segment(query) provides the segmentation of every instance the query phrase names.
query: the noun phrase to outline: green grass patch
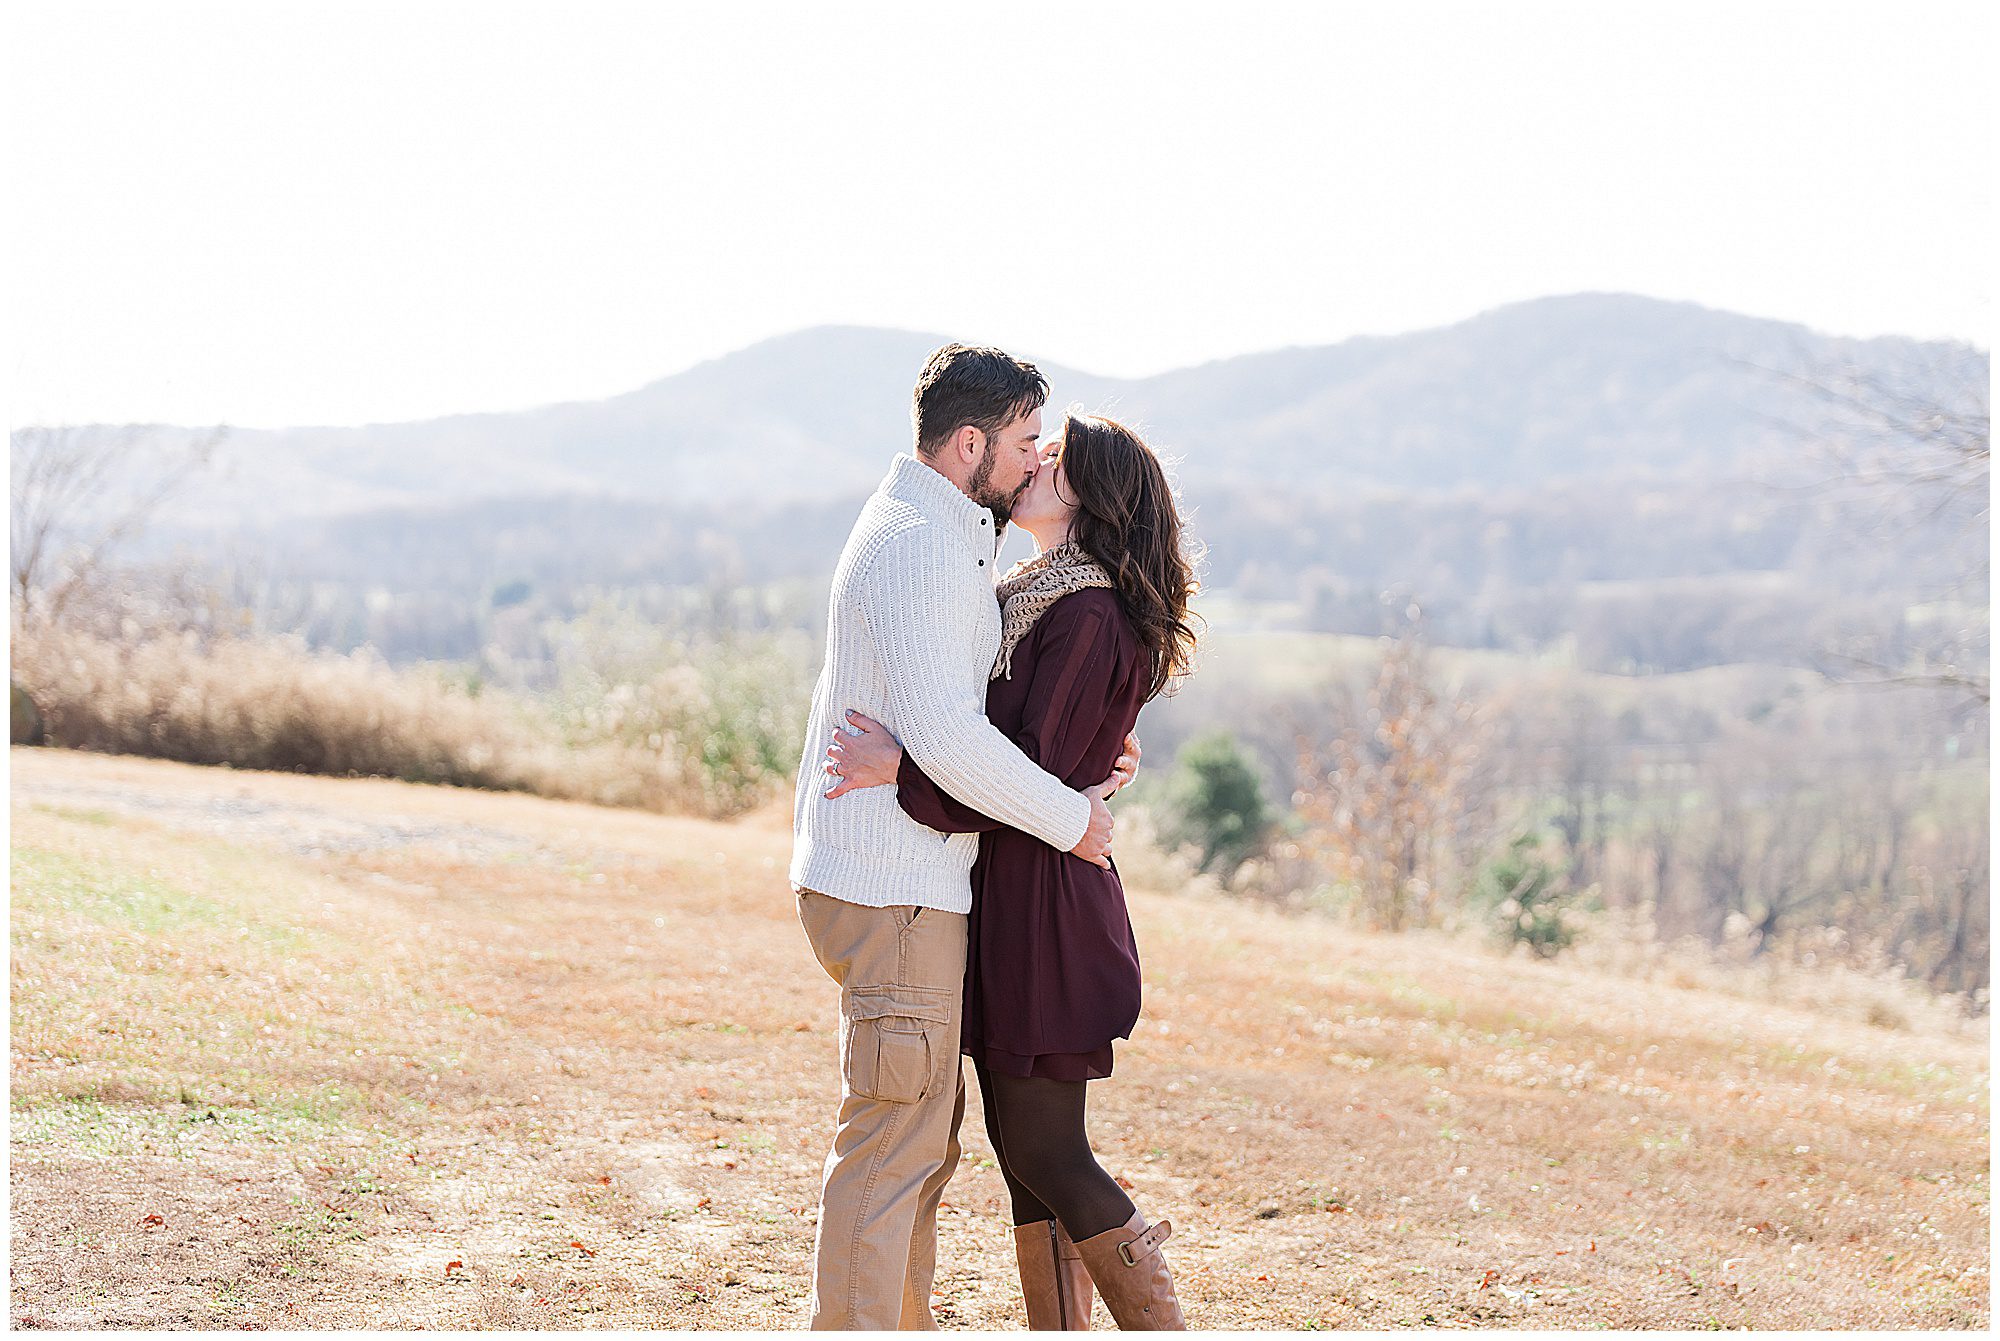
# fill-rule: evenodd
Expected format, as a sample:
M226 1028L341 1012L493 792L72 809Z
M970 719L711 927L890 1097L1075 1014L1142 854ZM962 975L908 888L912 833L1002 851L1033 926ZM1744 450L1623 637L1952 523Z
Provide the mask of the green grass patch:
M287 1144L310 1141L325 1135L325 1122L284 1107L151 1106L124 1102L107 1102L90 1095L17 1097L10 1114L10 1142L17 1155L45 1145L65 1154L106 1159L153 1153L195 1159L218 1141Z
M96 827L115 827L120 821L120 817L112 812L99 808L79 808L38 802L33 804L32 809L38 812Z
M199 876L206 888L194 888L186 877L106 856L80 857L31 845L15 846L10 866L15 941L57 938L38 947L46 952L60 949L61 932L34 920L65 915L117 931L164 937L190 932L213 936L219 932L268 950L294 954L312 945L312 939L291 924L246 911L271 892L265 882L247 873L220 873L204 862Z
M1969 1103L1983 1110L1989 1099L1989 1090L1985 1078L1969 1079L1944 1063L1926 1060L1914 1060L1869 1068L1857 1075L1861 1083L1873 1088L1888 1090L1905 1096L1954 1103Z
M1457 1000L1432 991L1414 980L1403 978L1392 978L1388 983L1391 1000L1412 1007L1427 1018L1437 1021L1454 1021L1460 1017L1462 1007Z
M77 858L35 847L16 847L9 872L17 909L23 904L63 912L122 929L156 934L196 927L229 926L236 920L227 904L178 885L157 872L139 871L110 862Z
M1922 1059L1878 1065L1859 1065L1842 1054L1819 1046L1793 1045L1768 1045L1757 1053L1756 1069L1774 1072L1802 1072L1838 1075L1844 1083L1912 1098L1951 1103L1969 1102L1983 1107L1988 1093L1984 1077L1967 1077L1945 1063Z

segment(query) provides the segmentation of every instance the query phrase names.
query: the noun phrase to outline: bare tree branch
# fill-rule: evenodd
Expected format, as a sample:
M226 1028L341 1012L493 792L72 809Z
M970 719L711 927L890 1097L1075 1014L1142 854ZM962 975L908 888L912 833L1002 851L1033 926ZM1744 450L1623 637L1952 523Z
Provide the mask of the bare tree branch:
M141 460L160 431L148 426L101 427L28 427L12 437L10 595L15 619L25 625L39 620L58 621L73 598L96 579L111 551L143 529L163 502L211 460L229 430L217 425L166 451L165 465L149 473ZM131 476L146 481L130 498L104 515L104 505Z
M1957 542L1990 525L1990 405L1986 360L1969 356L1943 364L1937 355L1908 368L1884 371L1847 364L1786 370L1735 358L1736 365L1802 396L1823 413L1812 423L1767 415L1764 422L1809 445L1822 470L1818 477L1801 482L1763 481L1761 487L1775 493L1824 497L1868 507L1868 515L1857 519L1865 531L1903 535L1939 526L1959 507L1968 514L1948 539ZM1844 668L1853 684L1942 686L1964 691L1982 704L1990 703L1990 672L1967 666L1976 648L1954 643L1930 650L1939 665L1888 665L1827 646L1814 649L1821 661ZM1944 590L1955 593L1986 584L1987 546L1952 545L1947 552L1965 564Z

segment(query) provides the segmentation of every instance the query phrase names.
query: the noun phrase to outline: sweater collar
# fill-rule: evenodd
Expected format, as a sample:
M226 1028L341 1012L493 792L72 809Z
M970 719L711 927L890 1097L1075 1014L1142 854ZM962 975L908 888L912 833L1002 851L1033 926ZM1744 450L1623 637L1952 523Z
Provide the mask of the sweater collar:
M976 551L986 555L993 555L998 549L997 527L991 512L965 495L952 481L934 468L908 453L898 453L880 491L914 505L930 520L963 535Z

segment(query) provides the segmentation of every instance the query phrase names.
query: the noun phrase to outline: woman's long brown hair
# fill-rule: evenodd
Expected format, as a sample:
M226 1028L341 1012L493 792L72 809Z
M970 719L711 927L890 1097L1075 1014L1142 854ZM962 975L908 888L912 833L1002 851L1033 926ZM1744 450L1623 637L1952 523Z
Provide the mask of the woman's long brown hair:
M1063 424L1061 458L1063 477L1077 509L1069 537L1110 573L1125 611L1154 665L1147 699L1154 698L1192 672L1196 640L1190 603L1199 590L1193 559L1184 546L1184 525L1163 467L1156 454L1129 427L1107 418L1069 413Z

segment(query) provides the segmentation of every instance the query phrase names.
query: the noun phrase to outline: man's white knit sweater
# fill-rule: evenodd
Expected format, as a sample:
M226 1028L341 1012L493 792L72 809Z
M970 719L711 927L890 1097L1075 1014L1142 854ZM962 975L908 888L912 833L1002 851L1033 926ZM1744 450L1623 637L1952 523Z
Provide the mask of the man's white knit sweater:
M823 794L833 782L822 769L826 747L848 708L883 722L909 755L944 791L980 811L1067 852L1083 839L1089 823L1090 801L1032 762L984 716L985 695L1003 629L993 581L998 545L993 517L945 476L913 456L899 453L883 482L864 506L837 564L830 599L825 663L815 687L795 799L792 884L854 903L873 906L912 904L962 913L970 911L970 870L977 853L977 834L941 834L909 818L899 807L894 786L869 787L829 800Z

